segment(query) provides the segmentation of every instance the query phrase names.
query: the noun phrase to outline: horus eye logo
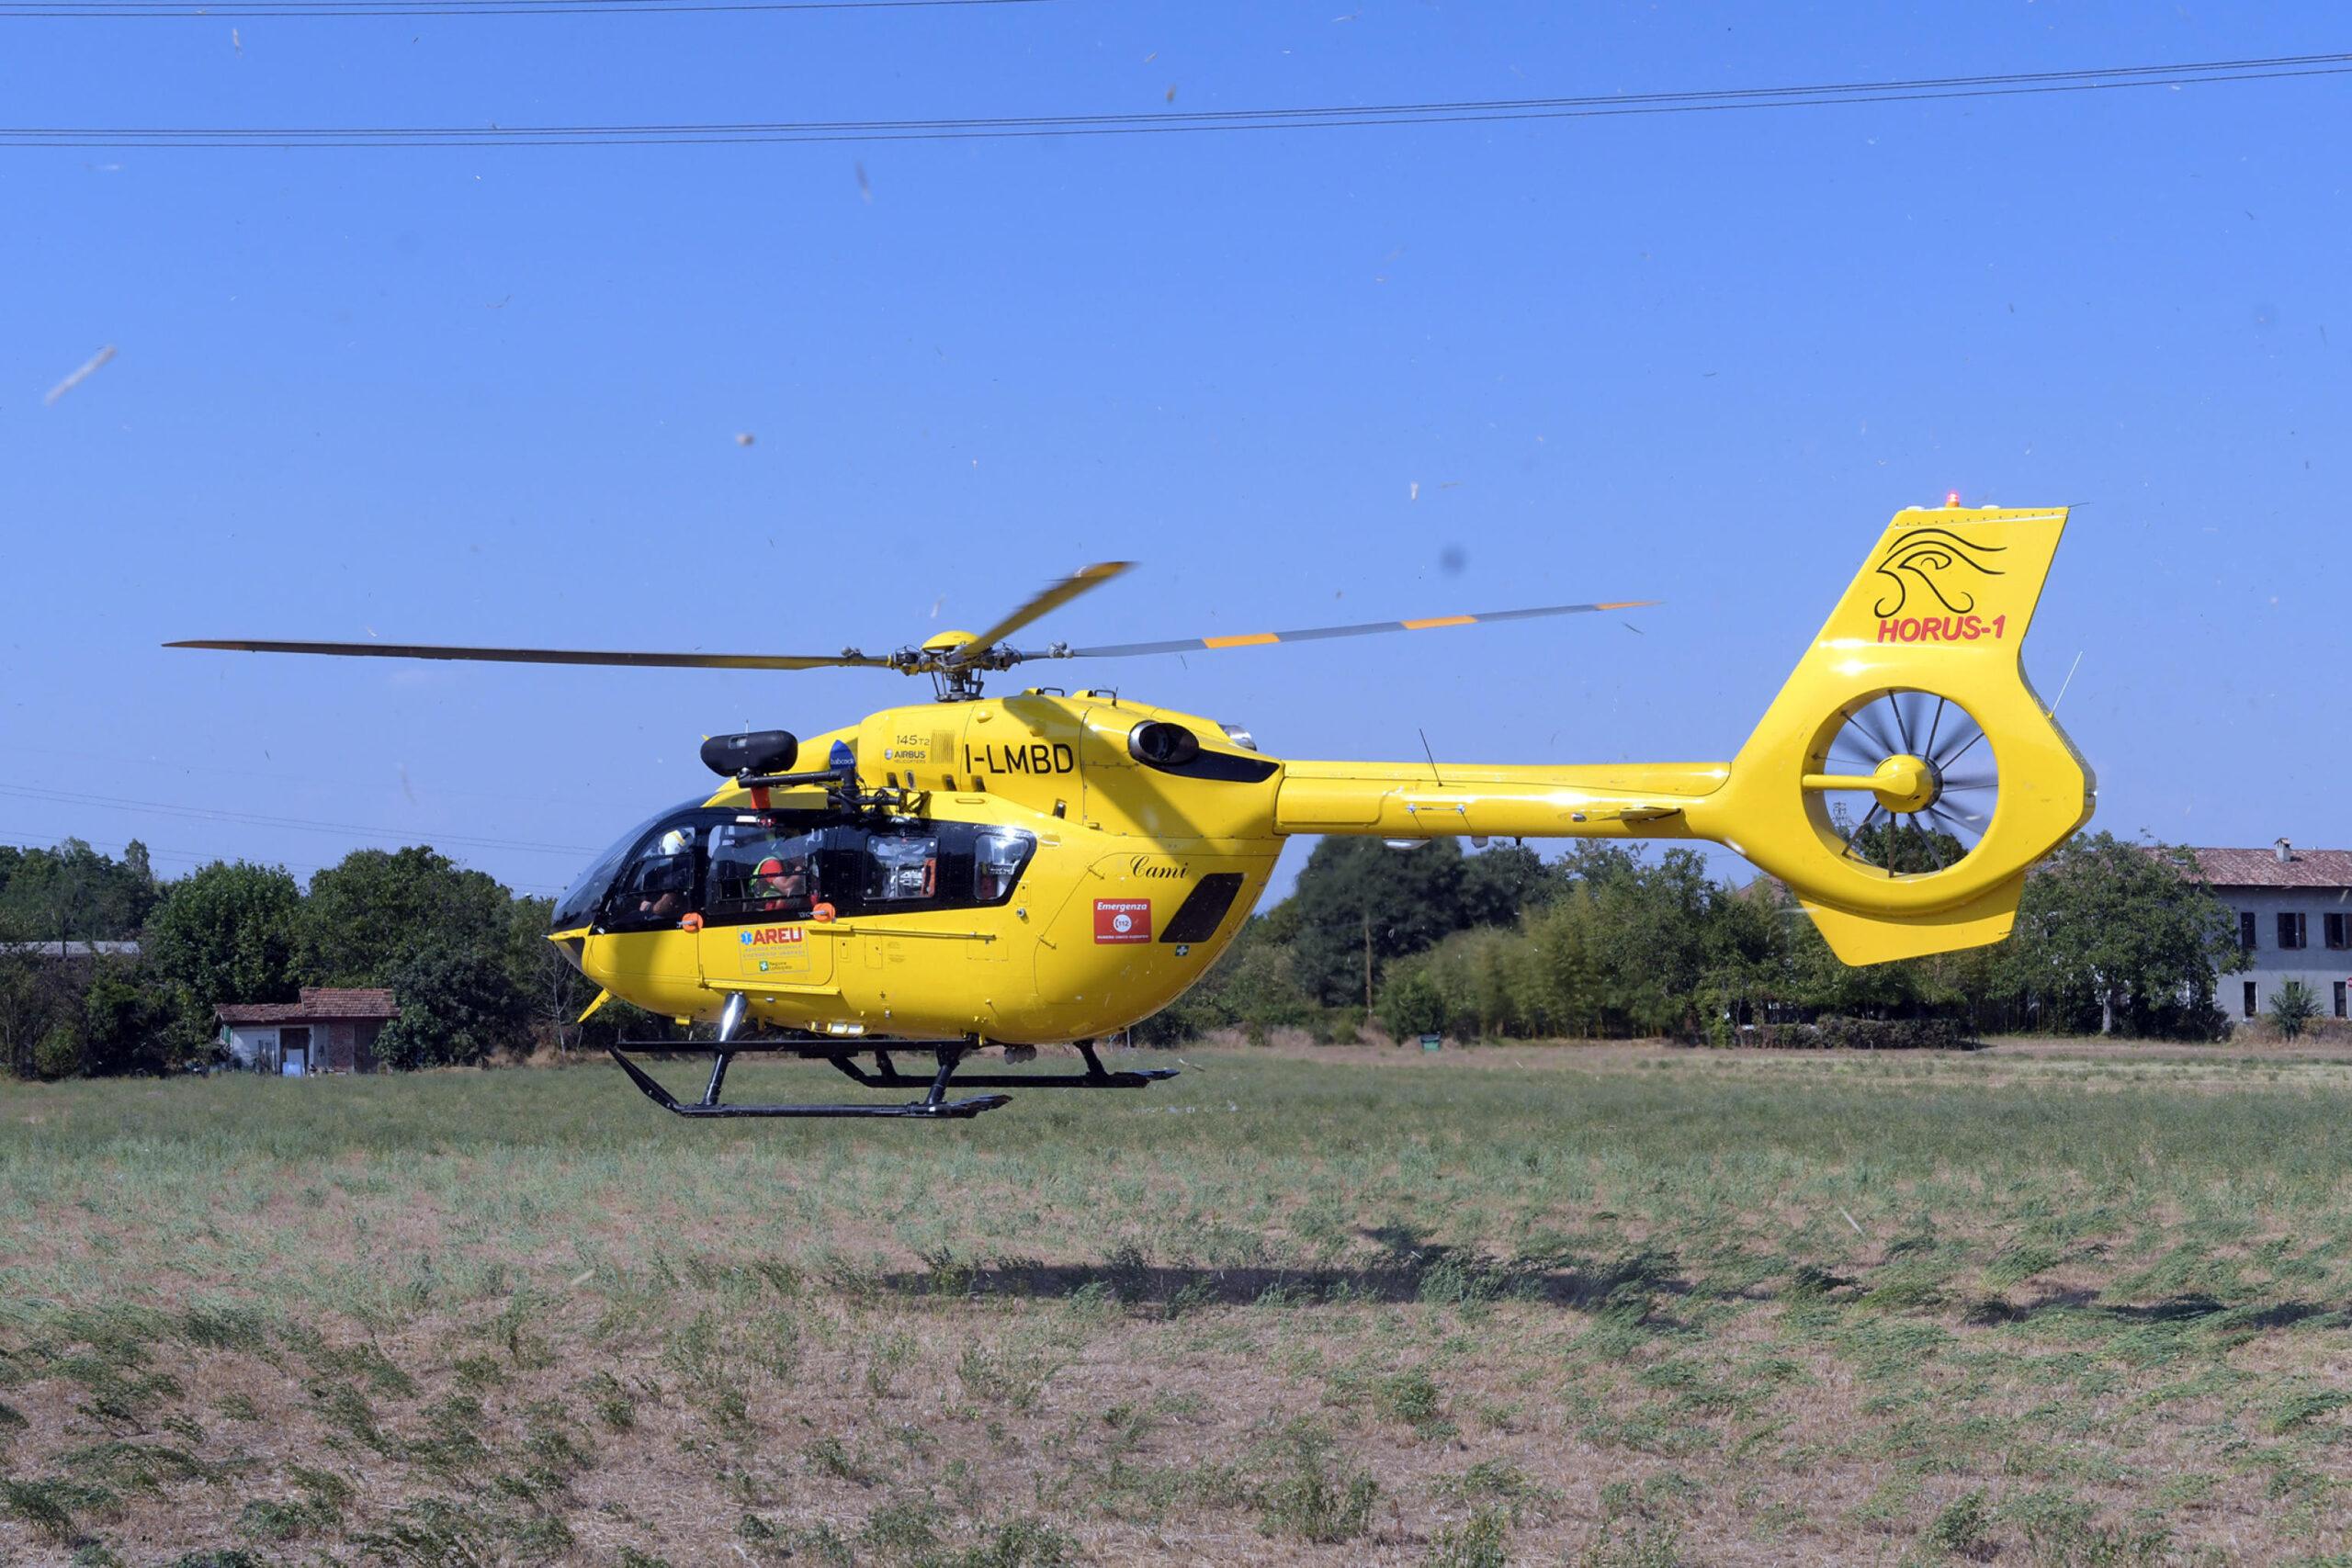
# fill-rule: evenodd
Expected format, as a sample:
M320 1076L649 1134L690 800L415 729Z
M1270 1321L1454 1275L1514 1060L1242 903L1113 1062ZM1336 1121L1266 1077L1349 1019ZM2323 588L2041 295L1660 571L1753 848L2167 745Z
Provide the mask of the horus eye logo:
M1948 612L1962 615L1975 610L1976 599L1964 583L1968 572L1992 577L2005 574L1987 559L2007 548L1971 541L1946 527L1931 526L1908 530L1894 541L1874 570L1892 583L1892 591L1873 605L1872 614L1883 618L1896 615L1905 608L1914 581Z

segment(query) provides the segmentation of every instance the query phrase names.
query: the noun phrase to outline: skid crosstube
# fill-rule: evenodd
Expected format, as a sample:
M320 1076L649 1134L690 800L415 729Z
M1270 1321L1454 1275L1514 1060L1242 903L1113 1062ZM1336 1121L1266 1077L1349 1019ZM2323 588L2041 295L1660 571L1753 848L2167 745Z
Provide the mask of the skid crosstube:
M607 1050L639 1089L663 1110L689 1118L834 1118L967 1119L1010 1102L1007 1094L984 1094L958 1100L945 1098L951 1080L964 1088L1016 1088L1134 1089L1176 1076L1175 1069L1105 1070L1091 1041L1076 1043L1088 1070L1078 1074L989 1074L956 1078L956 1070L972 1043L967 1041L901 1041L852 1045L818 1035L729 1043L623 1042ZM863 1088L924 1089L922 1099L900 1104L729 1104L720 1098L732 1057L745 1052L789 1053L804 1059L822 1059ZM694 1104L679 1100L624 1053L629 1050L709 1052L714 1065L702 1099ZM893 1061L893 1052L928 1051L938 1066L930 1075L903 1073ZM850 1058L871 1052L876 1066L869 1070Z

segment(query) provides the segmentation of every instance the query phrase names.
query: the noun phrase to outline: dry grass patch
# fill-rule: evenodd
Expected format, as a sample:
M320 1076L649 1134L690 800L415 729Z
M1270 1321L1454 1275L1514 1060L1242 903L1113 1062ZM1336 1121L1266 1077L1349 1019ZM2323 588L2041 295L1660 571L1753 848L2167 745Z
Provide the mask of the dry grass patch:
M2038 1048L1867 1060L1612 1047L1517 1052L1187 1051L1201 1070L1142 1095L1035 1095L968 1126L688 1126L655 1115L602 1068L287 1084L246 1079L0 1088L0 1561L104 1562L2323 1562L2344 1540L2352 1362L2352 1090L2338 1062ZM752 1066L758 1090L783 1093L802 1069Z

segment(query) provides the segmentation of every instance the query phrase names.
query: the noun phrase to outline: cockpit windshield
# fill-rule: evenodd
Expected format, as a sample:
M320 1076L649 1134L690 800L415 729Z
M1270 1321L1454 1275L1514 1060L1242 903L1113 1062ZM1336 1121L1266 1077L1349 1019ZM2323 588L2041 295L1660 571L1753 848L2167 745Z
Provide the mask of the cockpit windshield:
M619 871L640 841L661 823L693 808L693 802L655 814L618 840L568 887L554 906L550 930L559 932L594 924Z
M1007 901L1035 850L1035 836L1023 829L903 818L877 818L836 809L744 811L687 805L658 815L618 841L565 892L553 916L553 930L647 931L674 927L691 914L714 926L986 907Z

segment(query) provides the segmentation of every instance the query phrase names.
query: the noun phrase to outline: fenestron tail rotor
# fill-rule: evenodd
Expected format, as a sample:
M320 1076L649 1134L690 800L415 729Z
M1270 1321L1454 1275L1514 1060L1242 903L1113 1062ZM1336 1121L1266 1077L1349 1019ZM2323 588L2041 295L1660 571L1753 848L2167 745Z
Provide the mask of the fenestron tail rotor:
M1896 687L1848 704L1802 782L1805 790L1820 799L1828 830L1856 865L1892 876L1933 874L1958 866L1981 843L1997 801L1998 779L1983 728L1958 701L1924 690Z
M1130 570L1132 563L1113 561L1091 565L1043 589L979 634L949 631L882 655L869 655L853 647L834 655L532 649L408 643L248 639L194 639L166 643L164 647L329 656L653 668L793 671L834 668L876 668L933 676L944 699L978 696L982 673L1037 660L1131 657L1328 639L1637 608L1656 601L1602 602L1266 632L1077 648L1062 643L1028 650L1010 648L1003 641L1046 615Z

